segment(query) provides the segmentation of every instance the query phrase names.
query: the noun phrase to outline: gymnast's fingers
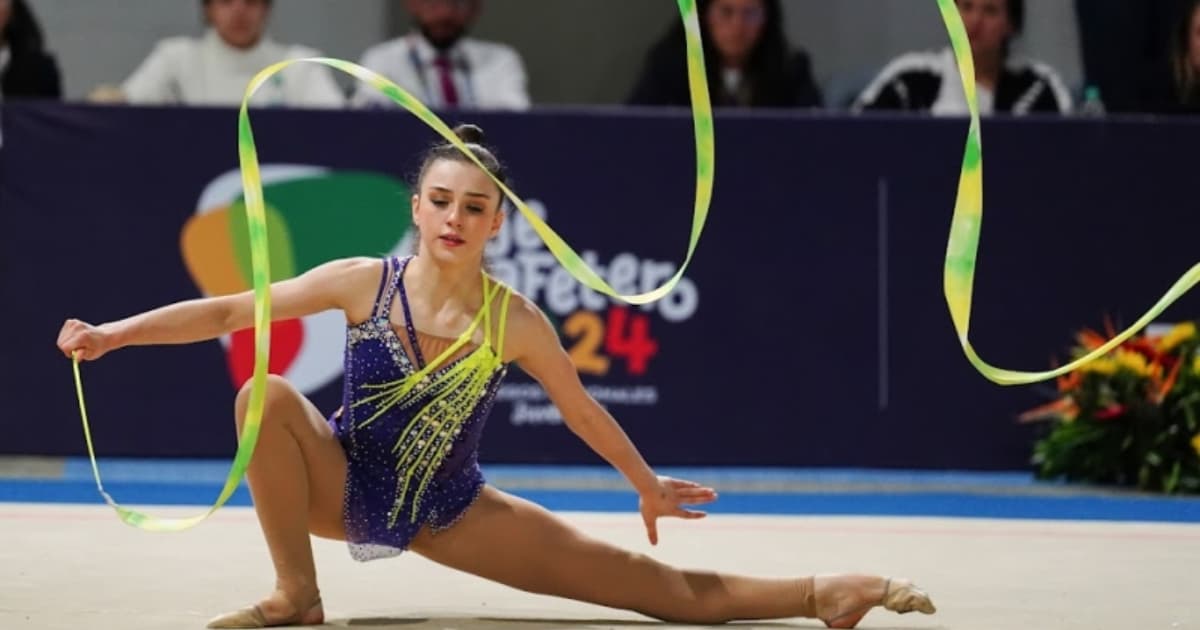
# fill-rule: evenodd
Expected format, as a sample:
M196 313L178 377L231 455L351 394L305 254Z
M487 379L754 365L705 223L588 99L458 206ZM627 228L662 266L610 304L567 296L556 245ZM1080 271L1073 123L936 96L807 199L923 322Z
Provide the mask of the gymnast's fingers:
M62 350L64 343L74 331L77 326L77 320L71 319L67 319L60 329L56 343Z
M676 496L683 500L694 500L705 501L715 499L718 493L708 488L683 488L675 491Z

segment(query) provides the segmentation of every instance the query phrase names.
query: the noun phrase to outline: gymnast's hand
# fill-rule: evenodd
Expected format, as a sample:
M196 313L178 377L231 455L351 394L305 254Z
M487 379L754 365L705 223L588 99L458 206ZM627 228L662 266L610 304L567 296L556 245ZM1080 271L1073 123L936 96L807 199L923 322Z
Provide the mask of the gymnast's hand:
M718 495L714 490L689 481L673 479L659 476L657 487L640 495L639 502L640 511L644 521L651 545L656 545L658 541L657 519L661 517L676 517L688 519L697 519L706 516L705 512L686 509L680 506L708 503L716 499Z
M92 361L99 358L114 348L112 336L106 329L88 324L79 320L71 319L65 322L58 337L57 346L68 358L72 358L74 353L78 351L80 360Z

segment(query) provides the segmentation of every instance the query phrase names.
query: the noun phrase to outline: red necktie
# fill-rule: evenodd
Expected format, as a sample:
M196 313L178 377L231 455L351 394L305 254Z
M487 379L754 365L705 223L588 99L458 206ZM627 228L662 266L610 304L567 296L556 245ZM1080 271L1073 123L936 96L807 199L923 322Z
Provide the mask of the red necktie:
M443 94L444 101L447 106L454 107L458 105L458 93L453 78L450 59L446 54L440 54L435 58L434 63L435 67L437 68Z

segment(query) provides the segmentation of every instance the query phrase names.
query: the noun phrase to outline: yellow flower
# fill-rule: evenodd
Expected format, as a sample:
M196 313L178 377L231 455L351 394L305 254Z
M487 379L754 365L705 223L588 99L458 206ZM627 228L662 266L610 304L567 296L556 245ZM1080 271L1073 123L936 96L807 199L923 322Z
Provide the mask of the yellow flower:
M1189 321L1176 326L1158 341L1156 349L1160 352L1169 352L1182 343L1195 337L1197 333L1197 329L1194 323Z
M1080 370L1084 372L1097 373L1105 375L1113 375L1117 371L1118 366L1115 360L1107 358L1099 358L1081 366ZM1198 371L1200 371L1200 364L1198 364Z
M1118 367L1126 369L1135 373L1141 376L1148 376L1150 372L1149 366L1144 356L1140 353L1124 349L1118 349L1116 352L1115 361Z
M1192 446L1196 451L1199 456L1200 454L1200 434L1197 434L1192 441Z
M1200 354L1193 361L1192 369L1195 374L1200 374Z

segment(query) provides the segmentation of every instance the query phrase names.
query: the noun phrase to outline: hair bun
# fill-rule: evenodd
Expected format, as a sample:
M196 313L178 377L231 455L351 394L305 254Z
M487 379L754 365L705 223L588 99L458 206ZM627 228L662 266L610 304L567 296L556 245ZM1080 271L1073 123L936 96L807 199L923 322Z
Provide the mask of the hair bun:
M471 124L462 124L455 127L453 131L462 142L466 143L483 145L485 136L483 130L478 126Z

